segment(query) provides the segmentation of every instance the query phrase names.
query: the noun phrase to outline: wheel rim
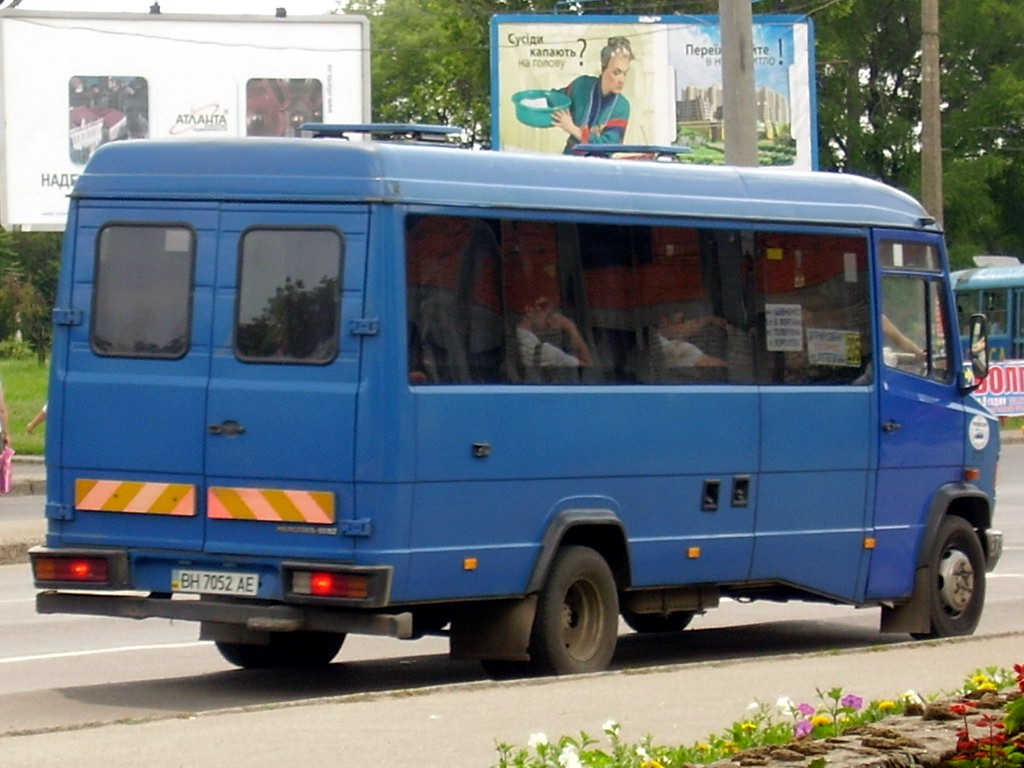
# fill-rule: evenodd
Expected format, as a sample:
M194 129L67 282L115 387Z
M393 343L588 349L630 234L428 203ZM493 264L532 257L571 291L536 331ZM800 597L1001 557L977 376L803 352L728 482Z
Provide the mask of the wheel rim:
M959 615L970 605L974 592L974 570L967 554L957 549L950 549L944 554L939 566L938 574L939 580L939 597L946 612L952 615Z
M589 581L578 581L571 586L566 594L562 609L561 636L563 645L568 655L577 661L586 661L598 651L603 607L597 587Z

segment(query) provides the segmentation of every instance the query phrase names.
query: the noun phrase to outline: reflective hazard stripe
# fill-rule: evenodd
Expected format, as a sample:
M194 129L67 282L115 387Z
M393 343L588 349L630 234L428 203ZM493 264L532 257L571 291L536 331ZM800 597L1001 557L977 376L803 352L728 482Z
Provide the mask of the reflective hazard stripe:
M336 521L335 496L330 492L271 489L211 487L207 495L207 515L213 519L230 519L318 524L330 524Z
M196 514L196 486L187 484L84 479L75 479L75 507L80 510L180 516L192 516Z

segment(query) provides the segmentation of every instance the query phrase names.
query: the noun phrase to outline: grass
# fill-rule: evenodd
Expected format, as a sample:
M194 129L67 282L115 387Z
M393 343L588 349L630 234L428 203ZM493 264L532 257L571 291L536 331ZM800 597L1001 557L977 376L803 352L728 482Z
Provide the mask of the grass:
M32 435L26 434L25 427L46 401L49 379L49 365L40 365L34 357L27 359L0 359L0 378L8 411L12 445L17 453L23 455L42 455L45 442L45 429L43 424Z

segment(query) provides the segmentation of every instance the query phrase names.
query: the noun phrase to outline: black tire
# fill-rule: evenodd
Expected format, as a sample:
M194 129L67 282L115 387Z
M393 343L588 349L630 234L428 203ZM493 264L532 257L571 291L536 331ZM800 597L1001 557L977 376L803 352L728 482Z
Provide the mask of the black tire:
M335 658L345 639L345 634L318 632L292 632L290 633L275 633L270 636L270 642L264 645L217 641L216 646L221 655L231 664L246 669L290 668L295 669L311 669L326 666Z
M612 658L617 641L618 613L618 594L613 574L604 558L591 548L580 546L567 546L558 552L539 597L530 643L531 666L540 673L569 674L594 672L606 669Z
M648 613L636 613L623 608L621 615L626 624L637 633L646 634L676 632L681 631L687 627L694 617L695 613L688 611L673 612L668 614Z
M978 535L964 519L950 515L941 524L932 555L928 600L931 625L930 632L913 634L916 639L925 639L969 635L977 628L982 612L986 593L985 557Z

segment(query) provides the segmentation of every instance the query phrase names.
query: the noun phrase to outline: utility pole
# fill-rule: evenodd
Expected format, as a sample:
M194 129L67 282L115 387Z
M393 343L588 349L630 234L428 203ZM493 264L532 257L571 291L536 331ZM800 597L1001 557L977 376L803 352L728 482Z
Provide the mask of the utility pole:
M756 97L753 56L753 26L751 0L719 0L719 15L721 30L723 102L723 118L725 138L725 158L727 164L741 166L758 166L756 112Z
M922 172L921 177L923 206L941 227L943 223L943 187L942 164L940 66L939 43L939 0L922 0L922 90L921 117L922 123L921 146Z

